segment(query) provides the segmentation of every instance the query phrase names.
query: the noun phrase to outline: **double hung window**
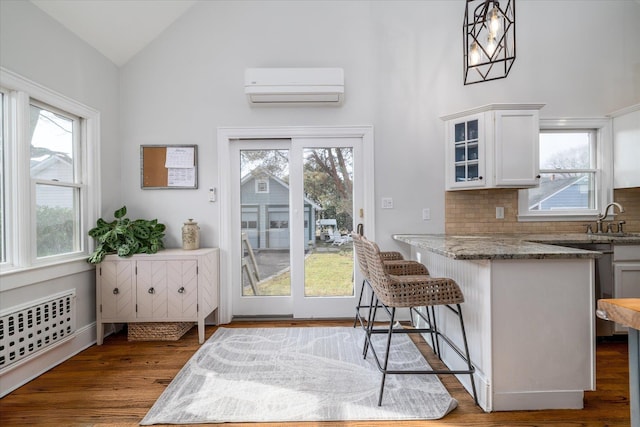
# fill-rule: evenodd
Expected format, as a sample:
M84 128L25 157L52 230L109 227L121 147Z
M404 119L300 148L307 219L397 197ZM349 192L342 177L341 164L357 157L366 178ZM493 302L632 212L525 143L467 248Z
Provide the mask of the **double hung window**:
M600 207L607 203L611 193L610 172L610 151L607 147L607 122L595 120L590 122L552 121L541 121L539 157L540 179L538 187L520 191L519 204L520 219L547 220L572 220L587 219L597 214Z
M96 159L99 143L99 113L94 110L2 69L1 110L2 119L0 152L2 164L0 176L1 232L1 260L2 274L28 271L33 267L65 263L85 258L90 249L87 231L96 220L99 209L99 166ZM59 276L70 273L58 268ZM51 278L40 275L39 279Z
M30 174L35 201L36 258L40 259L46 257L63 255L81 251L83 247L80 235L80 219L82 194L81 163L78 159L80 140L79 136L80 118L49 106L32 101L29 108L30 138Z

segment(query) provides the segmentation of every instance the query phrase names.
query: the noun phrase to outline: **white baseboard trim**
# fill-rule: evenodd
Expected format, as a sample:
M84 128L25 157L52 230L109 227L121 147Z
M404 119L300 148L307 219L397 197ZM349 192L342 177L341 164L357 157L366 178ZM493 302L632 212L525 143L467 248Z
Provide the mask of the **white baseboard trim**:
M9 366L0 371L0 398L8 394L89 347L96 343L96 324L94 322L78 330L68 339L34 354L26 358L21 360L14 365Z
M584 405L584 391L568 391L551 391L529 392L507 393L495 393L493 397L493 411L499 411L531 410L552 409L583 409Z

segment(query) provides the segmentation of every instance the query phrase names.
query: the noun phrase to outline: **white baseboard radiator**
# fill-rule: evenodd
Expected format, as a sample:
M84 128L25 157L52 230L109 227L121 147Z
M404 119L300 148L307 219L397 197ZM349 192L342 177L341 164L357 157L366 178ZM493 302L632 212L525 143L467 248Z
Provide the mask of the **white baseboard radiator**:
M75 290L49 296L40 300L33 301L28 304L9 308L0 313L0 371L15 363L68 338L73 335L76 329L76 299Z

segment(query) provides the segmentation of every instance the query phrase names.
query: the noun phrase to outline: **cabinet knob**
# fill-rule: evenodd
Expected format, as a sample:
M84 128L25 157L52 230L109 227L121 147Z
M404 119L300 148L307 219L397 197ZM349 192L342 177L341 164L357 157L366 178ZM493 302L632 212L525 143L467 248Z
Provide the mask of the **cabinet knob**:
M115 295L119 294L119 290L118 288L114 288L113 290L113 294Z
M185 292L185 288L184 287L180 287L178 290L178 293L182 293L181 294Z
M483 177L481 176L478 177L479 180L483 180Z
M152 287L148 289L148 293L153 294L155 293L155 291L153 287Z
M535 177L538 179L542 178L541 177L541 175L539 174Z

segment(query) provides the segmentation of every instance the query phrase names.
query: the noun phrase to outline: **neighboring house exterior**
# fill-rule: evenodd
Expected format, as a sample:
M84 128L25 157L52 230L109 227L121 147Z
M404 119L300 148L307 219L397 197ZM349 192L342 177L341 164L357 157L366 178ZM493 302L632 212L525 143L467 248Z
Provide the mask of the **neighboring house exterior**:
M68 156L62 153L51 152L40 156L31 158L30 165L31 175L32 179L39 179L51 181L69 182L73 182L73 162ZM36 185L36 206L42 206L66 208L73 209L74 198L70 197L66 194L62 195L59 193L69 190L62 187L47 185Z
M530 208L532 210L545 210L566 209L588 207L589 203L589 192L593 190L590 187L588 176L579 176L541 182L539 187L534 190L538 193Z
M290 245L289 202L289 187L287 183L262 169L257 169L241 178L241 205L242 213L241 221L242 233L246 234L253 249L289 249ZM304 197L304 229L305 241L315 243L315 224L316 212L323 208L306 197Z

